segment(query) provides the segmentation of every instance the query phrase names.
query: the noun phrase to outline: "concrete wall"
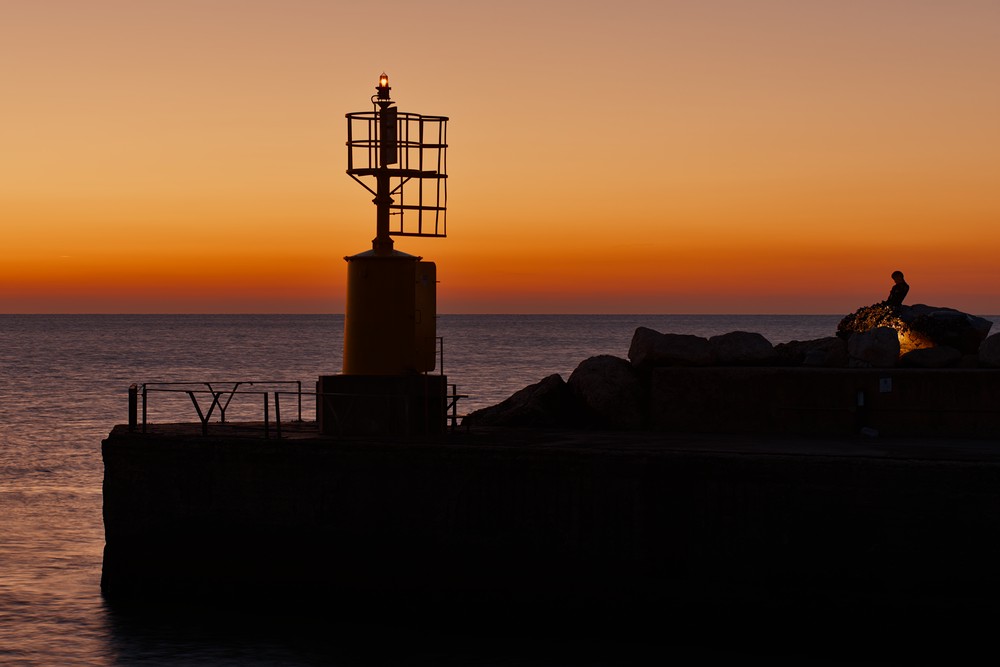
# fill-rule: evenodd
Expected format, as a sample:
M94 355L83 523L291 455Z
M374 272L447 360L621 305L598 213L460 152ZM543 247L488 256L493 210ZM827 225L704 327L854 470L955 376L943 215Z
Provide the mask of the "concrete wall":
M111 599L289 597L370 614L392 608L453 617L468 614L555 614L617 617L637 610L679 613L704 601L732 603L745 590L759 609L761 590L804 600L847 593L890 604L965 591L997 595L1000 584L1000 464L993 462L758 452L736 454L655 445L615 444L614 435L580 446L519 445L516 430L505 446L490 445L472 434L439 442L267 441L129 434L120 426L104 442L106 547L102 588Z

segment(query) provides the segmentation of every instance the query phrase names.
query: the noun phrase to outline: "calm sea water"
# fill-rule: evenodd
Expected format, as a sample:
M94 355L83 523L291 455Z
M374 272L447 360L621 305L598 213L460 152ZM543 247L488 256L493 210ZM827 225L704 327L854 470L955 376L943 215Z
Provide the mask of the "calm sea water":
M402 647L353 628L303 628L299 622L284 625L277 619L241 619L231 624L212 619L124 616L105 607L99 589L103 543L101 441L115 424L127 421L127 387L134 382L197 380L300 380L310 388L318 375L338 373L341 365L343 317L332 316L0 316L0 664L356 665L361 664L602 664L599 651L589 650L585 659L556 646L550 655L534 646L527 656L515 644L489 645L424 635ZM567 377L581 360L598 353L626 357L633 330L641 325L665 332L711 335L739 330L760 332L774 343L832 335L840 316L475 316L441 316L438 333L444 337L444 371L469 397L465 411L493 404L553 372ZM152 421L195 421L196 415L186 400L158 403L150 415ZM261 405L234 403L226 417L259 416Z

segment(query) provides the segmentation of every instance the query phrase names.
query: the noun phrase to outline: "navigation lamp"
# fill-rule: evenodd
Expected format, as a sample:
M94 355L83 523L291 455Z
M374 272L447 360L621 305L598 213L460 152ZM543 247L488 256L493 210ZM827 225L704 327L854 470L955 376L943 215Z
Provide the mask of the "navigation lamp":
M384 71L379 77L379 82L376 88L378 95L378 99L385 100L390 99L390 88L387 74Z

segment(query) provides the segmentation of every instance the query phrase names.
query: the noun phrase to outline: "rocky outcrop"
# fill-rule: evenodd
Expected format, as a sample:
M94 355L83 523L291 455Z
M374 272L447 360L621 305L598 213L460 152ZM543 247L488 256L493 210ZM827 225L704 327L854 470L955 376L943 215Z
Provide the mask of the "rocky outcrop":
M691 335L664 334L639 326L632 339L628 360L609 355L594 356L581 363L566 382L556 374L520 391L498 405L471 413L462 425L487 426L565 427L591 429L687 431L702 432L781 432L811 434L854 433L865 427L887 434L989 436L999 432L997 412L982 405L994 406L1000 393L1000 376L984 367L1000 368L1000 334L984 339L976 355L946 344L901 351L901 331L896 327L880 326L844 338L839 336L771 345L761 334L735 331L708 339ZM914 310L908 312L938 322L944 332L959 318ZM911 378L894 386L886 369L903 366L928 372L901 371ZM897 317L896 326L910 326ZM950 369L937 375L936 369Z
M984 339L979 348L978 353L979 363L984 366L994 368L1000 368L1000 332Z
M992 326L992 322L983 318L952 309L917 304L909 307L904 306L900 308L900 318L914 331L924 335L936 345L952 347L965 354L974 354L978 352L980 344L987 337Z
M638 327L634 333L627 357L637 369L643 370L663 366L707 366L714 363L708 339L695 335L661 333L645 327Z
M800 366L834 368L848 366L847 341L834 336L824 338L802 341L794 341L779 344L774 347L777 365L786 366Z
M900 365L912 368L946 368L959 366L963 358L963 354L954 348L942 345L928 348L916 349L901 355L900 360Z
M853 368L889 368L895 366L900 354L899 338L896 329L886 326L880 326L868 331L852 334L848 341L849 366Z
M569 424L576 421L577 405L566 383L559 374L553 374L536 383L518 391L499 404L472 412L463 419L463 426L539 427L551 427Z
M863 333L878 327L890 327L897 330L901 345L901 355L913 350L939 346L950 346L965 354L975 354L993 324L988 320L953 309L922 304L895 307L880 303L861 308L842 319L838 326L837 335L845 339L856 333Z
M837 329L837 335L846 340L853 334L866 332L879 327L889 327L899 330L906 328L906 324L899 316L898 309L883 303L879 303L869 306L865 306L846 316L839 323Z
M597 427L632 430L639 429L643 426L642 408L645 404L645 392L637 372L628 361L609 355L600 355L585 360L575 369L567 382L569 390Z
M736 331L720 335L714 336L709 339L709 348L715 365L726 366L758 366L773 365L776 360L776 356L773 346L765 337L758 333Z

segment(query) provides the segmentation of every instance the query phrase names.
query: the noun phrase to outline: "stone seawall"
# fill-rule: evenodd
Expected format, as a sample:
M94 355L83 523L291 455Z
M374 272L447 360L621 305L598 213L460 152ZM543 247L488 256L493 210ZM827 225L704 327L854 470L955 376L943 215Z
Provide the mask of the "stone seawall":
M838 599L854 614L912 609L915 599L931 609L971 598L996 601L1000 590L1000 456L993 442L767 438L555 431L483 430L404 442L308 437L271 441L221 435L202 437L181 426L143 435L118 426L103 443L106 544L102 589L111 600L180 598L192 602L256 599L305 601L355 614L414 613L442 619L527 617L604 619L677 617L705 605L745 611L783 603L827 614Z

